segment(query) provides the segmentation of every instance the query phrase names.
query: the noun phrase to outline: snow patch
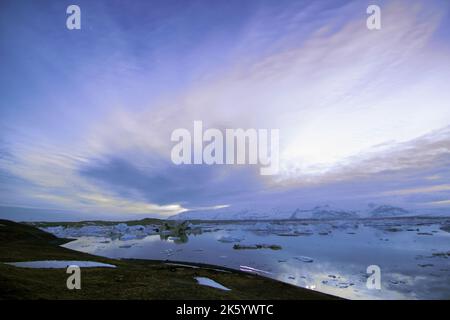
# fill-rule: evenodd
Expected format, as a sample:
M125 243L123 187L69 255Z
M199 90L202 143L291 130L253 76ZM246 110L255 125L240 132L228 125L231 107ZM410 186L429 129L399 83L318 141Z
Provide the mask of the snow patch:
M211 287L226 291L230 291L232 289L227 288L213 280L205 277L194 277L200 285L208 286Z

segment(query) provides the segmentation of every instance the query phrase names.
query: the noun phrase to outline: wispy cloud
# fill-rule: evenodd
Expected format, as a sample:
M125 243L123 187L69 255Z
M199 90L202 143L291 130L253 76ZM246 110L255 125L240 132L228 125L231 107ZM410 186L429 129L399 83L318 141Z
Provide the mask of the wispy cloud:
M438 185L416 188L403 189L399 190L389 191L384 192L384 194L389 195L408 195L412 194L431 193L443 191L450 191L450 185L446 184L442 185Z
M186 11L161 6L160 16L145 17L132 10L126 14L115 3L106 15L101 2L89 8L100 16L75 39L46 25L47 33L35 34L34 28L22 29L10 19L1 28L41 43L33 53L39 63L20 70L21 80L4 76L14 73L7 68L23 65L23 44L9 37L2 37L3 42L9 39L0 78L2 86L1 128L5 133L1 144L9 156L0 158L0 171L7 179L0 183L0 204L79 210L92 213L107 211L123 214L151 214L166 216L187 210L222 210L262 203L290 205L307 195L310 201L325 201L334 192L342 198L406 199L414 204L409 196L432 195L447 191L446 184L430 186L432 176L445 179L450 149L450 92L447 88L450 80L450 48L442 44L449 38L441 33L448 24L449 3L442 1L382 1L382 30L372 32L365 27L367 3L355 1L325 3L316 1L269 3L249 1L241 11L231 5L217 11L186 4ZM261 178L253 168L217 167L176 167L170 161L170 133L177 128L191 128L193 121L200 119L207 126L218 128L280 128L281 176ZM97 30L110 30L107 37L101 37ZM53 9L39 14L51 18ZM31 24L48 20L40 17ZM30 93L24 96L24 85Z
M430 203L430 204L438 206L446 206L450 205L450 200L443 200L439 201L435 201Z

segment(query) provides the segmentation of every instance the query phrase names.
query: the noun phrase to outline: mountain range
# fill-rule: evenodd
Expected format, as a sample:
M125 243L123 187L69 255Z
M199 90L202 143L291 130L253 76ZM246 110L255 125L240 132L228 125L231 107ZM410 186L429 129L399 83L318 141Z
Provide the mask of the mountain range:
M346 210L334 208L328 204L315 206L311 209L303 209L297 208L293 210L269 209L271 210L254 210L244 209L234 211L230 208L220 210L202 211L187 211L173 216L168 219L181 220L283 220L288 219L292 220L301 219L345 219L368 218L381 218L386 217L409 216L414 215L414 213L403 208L385 204L379 205L371 203L367 207L360 210Z

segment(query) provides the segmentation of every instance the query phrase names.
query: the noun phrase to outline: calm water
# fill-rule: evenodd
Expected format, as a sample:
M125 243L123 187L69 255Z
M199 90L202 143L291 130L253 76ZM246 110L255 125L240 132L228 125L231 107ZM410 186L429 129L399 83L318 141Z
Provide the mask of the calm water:
M299 286L305 287L351 299L450 299L450 233L441 229L449 222L444 219L427 221L412 219L407 221L401 220L338 222L253 223L211 224L199 225L196 233L165 239L159 235L149 235L139 239L125 240L102 237L82 236L64 246L69 248L112 258L136 258L208 263L238 269L243 266L261 270L260 274ZM378 265L381 269L381 289L368 289L366 285L367 277L366 270L369 265ZM232 247L237 244L243 246L260 244L281 246L278 251L267 248L255 249L236 249Z

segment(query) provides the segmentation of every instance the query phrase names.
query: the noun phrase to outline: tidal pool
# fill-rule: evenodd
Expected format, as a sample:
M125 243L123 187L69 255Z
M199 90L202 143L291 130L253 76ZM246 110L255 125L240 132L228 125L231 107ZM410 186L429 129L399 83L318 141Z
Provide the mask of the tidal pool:
M143 235L137 238L126 234L120 238L102 236L77 235L75 240L64 245L68 248L111 258L133 258L165 260L175 262L191 262L211 264L256 273L295 285L351 299L450 299L450 235L448 231L449 219L409 219L362 220L346 221L300 221L209 223L194 225L195 231L171 236L157 234ZM366 272L369 265L378 265L381 270L381 289L369 289L366 285L368 275ZM65 230L66 235L70 236L70 230Z

